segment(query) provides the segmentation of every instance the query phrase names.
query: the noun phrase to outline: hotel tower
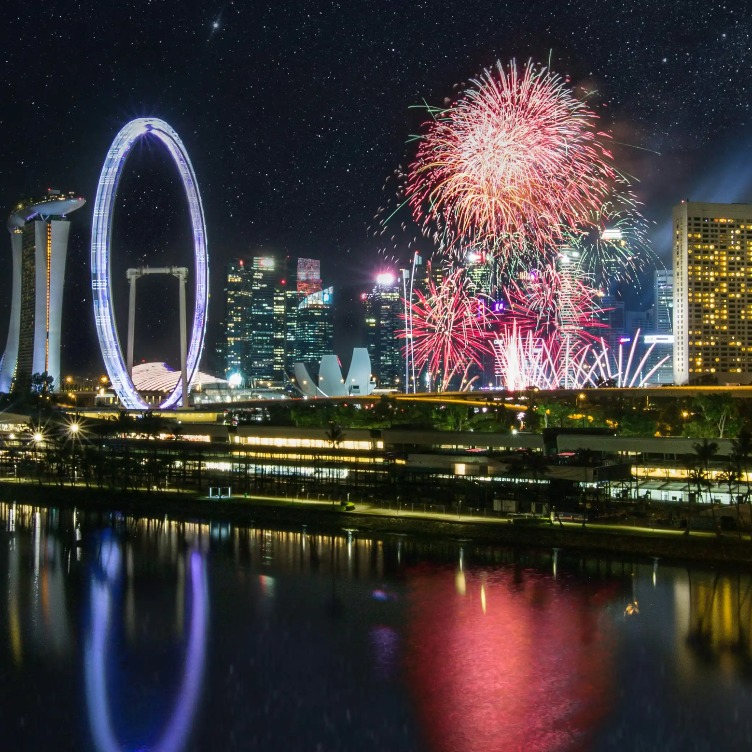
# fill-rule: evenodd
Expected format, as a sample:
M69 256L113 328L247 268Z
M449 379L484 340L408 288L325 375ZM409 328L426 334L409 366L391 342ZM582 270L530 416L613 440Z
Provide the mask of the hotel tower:
M5 351L0 367L0 392L8 392L13 388L26 389L30 384L32 374L45 372L53 378L53 389L60 384L61 319L64 277L70 225L67 215L83 206L85 199L51 190L44 199L20 203L9 217L8 226L11 237L12 263L12 292L10 321Z
M719 384L749 384L752 380L752 205L704 203L684 201L673 209L673 253L674 383L685 384L715 382Z

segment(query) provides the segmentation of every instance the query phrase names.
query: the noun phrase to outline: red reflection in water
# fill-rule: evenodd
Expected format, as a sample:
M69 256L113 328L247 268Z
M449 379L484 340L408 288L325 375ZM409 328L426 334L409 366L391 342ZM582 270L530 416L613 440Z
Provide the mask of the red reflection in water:
M405 650L406 674L430 752L513 752L558 752L588 749L588 738L610 708L613 689L612 641L602 607L618 593L618 585L593 582L561 582L539 574L517 574L513 571L496 572L487 579L480 573L465 575L465 595L451 571L413 571L409 578L410 615Z

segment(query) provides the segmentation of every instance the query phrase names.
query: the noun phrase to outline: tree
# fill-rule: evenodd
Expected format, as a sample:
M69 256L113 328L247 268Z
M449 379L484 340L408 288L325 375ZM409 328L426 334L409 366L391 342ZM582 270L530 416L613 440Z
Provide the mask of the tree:
M733 433L739 430L740 421L734 401L729 394L709 394L696 396L692 402L692 408L694 419L685 425L684 431L686 435L699 438L724 438L724 434Z
M329 421L329 426L326 432L326 439L331 445L333 449L338 448L339 444L344 440L345 436L344 432L342 430L341 426L333 421Z
M712 484L708 477L710 461L718 454L718 446L717 442L711 442L705 437L702 442L693 443L695 455L685 455L685 466L687 470L688 487L694 486L696 497L701 500L704 490L711 490ZM689 534L691 527L693 494L690 490L687 525L685 534ZM715 520L714 507L711 500L711 511Z
M435 408L432 412L432 418L434 427L440 430L457 431L461 431L465 428L468 421L468 407L462 405L444 404Z
M40 373L33 373L30 382L30 391L35 394L42 395L48 395L52 390L54 379L47 371Z
M544 428L555 427L564 427L565 421L569 419L571 414L578 412L575 408L561 401L551 401L549 402L543 402L539 403L533 408L535 413L543 419Z
M697 460L701 463L707 472L709 468L710 461L718 454L718 444L715 442L710 442L706 437L701 442L697 442L693 444Z
M729 461L724 471L724 480L729 486L729 494L732 495L732 484L735 484L737 493L733 496L737 511L737 522L740 522L740 503L749 503L750 499L751 487L748 469L750 457L752 453L752 432L746 427L740 430L736 439L732 440ZM742 481L745 483L745 494L740 494Z

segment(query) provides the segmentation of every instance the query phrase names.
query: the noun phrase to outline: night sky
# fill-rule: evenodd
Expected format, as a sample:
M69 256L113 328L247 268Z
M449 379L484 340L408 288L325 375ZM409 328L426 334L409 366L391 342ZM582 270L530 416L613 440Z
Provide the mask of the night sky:
M112 138L128 119L146 115L162 117L178 131L194 163L206 210L212 280L210 351L221 314L221 275L226 260L264 250L321 258L324 281L340 287L343 300L366 288L388 253L406 254L407 237L375 236L375 217L392 198L390 176L409 161L414 146L407 142L426 114L413 105L438 105L496 59L546 62L579 86L598 91L598 111L617 142L617 163L641 182L635 188L652 223L655 252L668 261L670 240L666 228L671 206L680 199L752 201L752 132L749 128L752 26L744 3L716 0L682 2L644 1L444 2L195 2L50 0L30 7L17 2L4 9L0 50L5 72L0 81L0 205L6 212L22 197L39 195L49 186L82 194L90 202L74 216L66 286L63 368L67 372L101 368L93 323L88 262L90 217L99 171ZM191 263L186 211L175 173L164 154L144 143L129 161L115 219L116 297L126 298L125 268L138 264ZM176 325L167 281L151 280L143 289L144 313L139 320L137 358L164 359L177 355ZM9 311L10 242L0 257L0 346L5 341Z

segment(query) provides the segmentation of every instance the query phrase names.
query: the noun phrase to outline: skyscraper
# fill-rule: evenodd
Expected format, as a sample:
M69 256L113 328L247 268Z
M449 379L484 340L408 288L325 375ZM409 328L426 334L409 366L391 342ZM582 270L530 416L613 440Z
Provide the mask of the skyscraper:
M386 272L377 276L376 284L371 292L361 295L365 311L365 332L366 344L374 375L380 387L394 387L400 384L404 375L404 362L401 352L401 342L396 335L404 326L400 316L403 312L403 305L399 282L395 275Z
M296 276L294 282L287 285L285 310L286 320L286 332L285 369L288 374L293 373L295 363L303 360L298 343L298 313L300 305L308 296L322 291L322 285L319 260L298 257L296 265Z
M297 355L296 362L301 362L306 364L317 363L326 355L333 353L333 288L329 287L306 296L298 305L296 316L295 350Z
M286 336L285 319L286 259L271 255L266 256L253 256L252 263L249 338L250 348L246 376L255 385L261 382L283 382L285 378L285 348Z
M673 312L674 308L673 293L673 270L655 270L654 275L654 303L655 307L654 318L654 328L656 333L665 334L671 334L673 331Z
M287 332L285 326L285 278L286 260L273 255L251 257L250 261L239 259L228 265L225 281L225 315L223 323L223 340L221 348L226 378L236 374L250 386L285 381L285 345Z
M12 386L22 389L29 388L32 374L46 372L53 380L53 389L59 385L61 373L60 364L62 302L66 259L70 225L67 215L83 206L85 199L51 189L43 200L19 203L8 220L13 260L13 287L9 328L5 351L0 369L0 391L9 392Z
M249 315L251 296L251 272L241 258L228 264L226 270L224 293L225 299L225 314L222 323L223 333L221 353L224 364L224 371L226 379L235 374L243 376L247 373L247 363L250 345L250 319Z
M724 383L749 383L752 378L752 286L749 281L752 264L752 206L743 204L721 204L684 201L673 210L673 245L674 383L683 384L709 380Z

